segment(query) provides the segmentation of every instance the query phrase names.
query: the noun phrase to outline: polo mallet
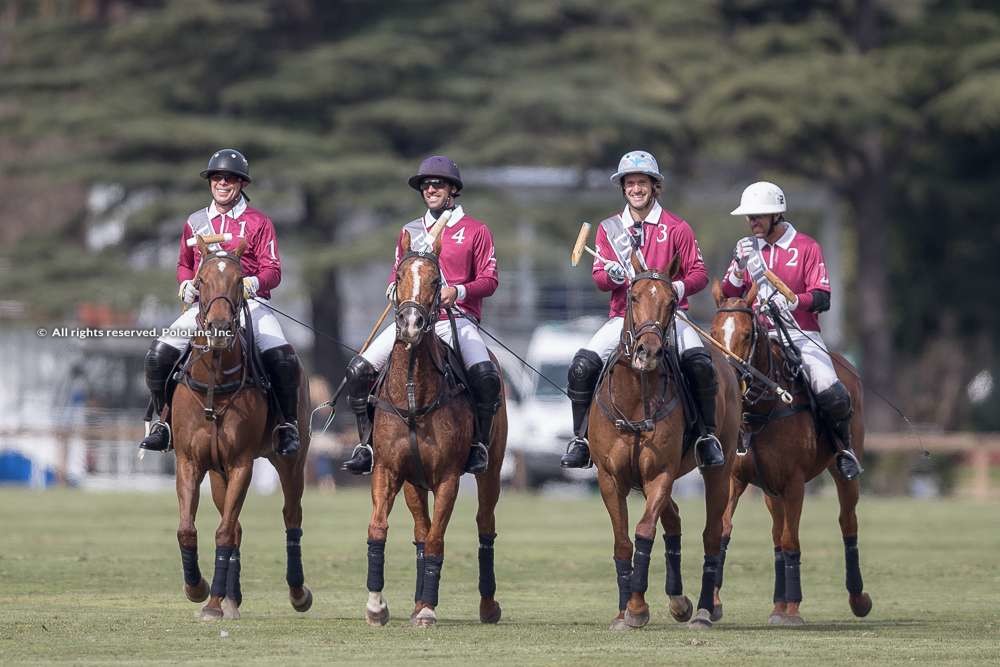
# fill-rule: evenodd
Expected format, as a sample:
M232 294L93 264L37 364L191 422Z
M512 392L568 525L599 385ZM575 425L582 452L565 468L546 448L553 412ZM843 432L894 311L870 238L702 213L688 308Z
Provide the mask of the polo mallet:
M683 311L677 310L675 314L688 324L705 340L717 348L741 369L749 373L773 390L785 404L792 404L793 396L785 389L733 353L729 348L692 322Z
M585 222L581 224L581 228L571 253L571 266L577 266L584 252L586 252L603 262L607 261L596 251L586 245L591 227L590 223Z
M440 216L427 234L427 244L432 247L452 215L452 210L445 210ZM390 301L385 308L358 352L359 355L364 352L374 339L394 304ZM327 421L328 425L333 419L336 413L336 402L346 385L347 378L345 377L329 400L317 407L315 411L328 406L332 408L332 412Z
M232 233L226 233L218 234L196 235L190 238L186 242L187 247L192 247L197 244L199 235L206 244L209 244L227 242L233 239Z

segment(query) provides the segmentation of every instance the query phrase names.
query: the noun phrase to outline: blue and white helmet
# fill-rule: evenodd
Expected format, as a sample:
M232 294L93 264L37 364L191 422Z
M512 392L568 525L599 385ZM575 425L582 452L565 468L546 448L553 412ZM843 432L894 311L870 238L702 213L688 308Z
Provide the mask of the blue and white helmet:
M656 160L649 152L638 150L636 151L631 151L622 156L618 165L618 169L609 179L614 183L620 185L624 176L634 173L641 173L649 176L657 182L662 184L664 177L659 171L658 165Z

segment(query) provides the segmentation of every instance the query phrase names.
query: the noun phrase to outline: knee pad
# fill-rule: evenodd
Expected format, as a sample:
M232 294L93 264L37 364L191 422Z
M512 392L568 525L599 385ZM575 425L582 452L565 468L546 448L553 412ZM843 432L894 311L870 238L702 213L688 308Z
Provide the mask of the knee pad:
M604 363L596 352L586 349L580 349L573 358L568 371L568 393L571 399L579 399L584 398L588 401L593 392Z
M850 394L845 386L842 382L838 381L833 385L816 396L816 400L821 411L825 413L828 417L836 421L849 420L853 413L853 408Z
M477 403L484 406L490 406L495 410L499 404L501 386L501 378L498 370L492 361L485 361L473 365L467 371L470 384Z
M272 379L284 386L297 386L300 378L300 365L298 357L291 345L282 345L261 353L261 358Z
M716 382L716 378L714 366L709 352L704 348L695 348L684 352L680 361L682 370L698 387L713 387Z
M365 403L367 403L367 397L377 376L377 372L373 365L360 355L355 355L348 364L346 371L347 389L349 398L354 399L364 398Z
M151 392L164 392L171 370L181 355L181 351L157 339L147 351L144 361L144 368L147 385Z

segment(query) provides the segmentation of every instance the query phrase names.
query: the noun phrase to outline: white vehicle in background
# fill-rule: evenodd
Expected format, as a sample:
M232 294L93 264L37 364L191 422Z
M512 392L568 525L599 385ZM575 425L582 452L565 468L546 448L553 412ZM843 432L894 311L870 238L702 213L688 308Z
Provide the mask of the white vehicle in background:
M605 320L598 317L586 317L570 321L546 323L538 326L532 334L525 360L552 382L555 386L528 369L519 386L519 400L509 408L508 459L505 463L506 472L515 484L537 488L549 481L569 481L590 480L594 478L594 470L564 469L559 464L568 442L573 436L570 400L556 386L565 390L569 365L576 351L585 345Z

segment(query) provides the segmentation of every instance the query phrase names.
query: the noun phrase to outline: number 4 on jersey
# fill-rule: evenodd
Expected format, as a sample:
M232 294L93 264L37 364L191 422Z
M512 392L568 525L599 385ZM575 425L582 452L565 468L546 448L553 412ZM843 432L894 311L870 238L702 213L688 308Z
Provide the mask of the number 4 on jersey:
M456 244L462 244L464 239L464 235L465 227L461 227L456 233L451 236L452 239L456 241Z

